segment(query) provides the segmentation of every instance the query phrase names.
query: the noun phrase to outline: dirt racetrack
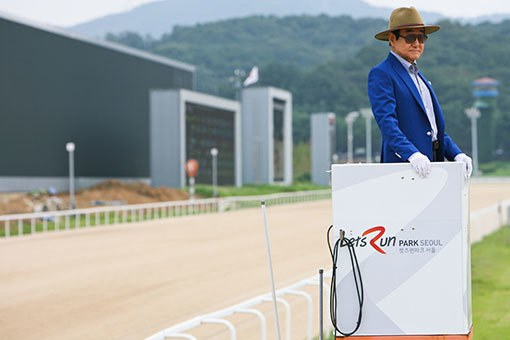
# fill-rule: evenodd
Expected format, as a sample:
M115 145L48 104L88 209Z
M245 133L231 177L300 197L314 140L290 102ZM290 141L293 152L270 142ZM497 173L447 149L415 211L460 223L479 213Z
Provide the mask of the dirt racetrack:
M270 290L262 217L259 208L225 213L187 217L117 226L100 227L77 231L65 231L0 240L0 339L141 339L165 328L199 315L233 305ZM325 236L326 229L331 222L330 201L322 201L273 207L267 210L277 288L281 287L316 274L318 268L330 268ZM510 183L497 184L471 184L471 209L476 210L510 197ZM274 333L270 327L268 335Z

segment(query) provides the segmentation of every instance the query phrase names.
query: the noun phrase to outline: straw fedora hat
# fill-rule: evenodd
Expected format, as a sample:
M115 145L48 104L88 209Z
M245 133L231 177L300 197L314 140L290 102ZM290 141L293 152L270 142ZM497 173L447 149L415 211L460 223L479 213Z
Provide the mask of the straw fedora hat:
M376 34L375 38L379 40L388 41L388 33L392 31L401 29L418 28L425 28L425 34L429 34L437 31L441 28L436 25L424 25L422 18L414 6L408 8L404 7L395 9L391 14L389 22L389 29Z

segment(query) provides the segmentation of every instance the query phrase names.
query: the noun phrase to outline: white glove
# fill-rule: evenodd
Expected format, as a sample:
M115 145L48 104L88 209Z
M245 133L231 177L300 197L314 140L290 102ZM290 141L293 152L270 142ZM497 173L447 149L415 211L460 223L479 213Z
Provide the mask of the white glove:
M471 175L472 173L472 159L463 153L461 153L457 155L454 158L455 161L458 162L464 163L464 175L467 180Z
M426 156L419 152L415 152L415 153L411 155L408 159L416 173L421 177L424 178L428 176L430 174L431 170L431 164L430 160Z

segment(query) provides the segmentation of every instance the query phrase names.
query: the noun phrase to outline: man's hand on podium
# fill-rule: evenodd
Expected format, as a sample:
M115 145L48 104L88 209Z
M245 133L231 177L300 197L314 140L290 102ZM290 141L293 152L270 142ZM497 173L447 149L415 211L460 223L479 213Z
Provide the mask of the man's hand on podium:
M430 174L431 170L431 164L430 160L426 156L419 152L415 152L415 153L411 155L408 159L412 166L415 171L420 177L425 178Z
M458 162L464 163L464 175L467 180L471 175L472 173L472 159L463 153L459 153L461 154L456 155L454 159L457 163Z

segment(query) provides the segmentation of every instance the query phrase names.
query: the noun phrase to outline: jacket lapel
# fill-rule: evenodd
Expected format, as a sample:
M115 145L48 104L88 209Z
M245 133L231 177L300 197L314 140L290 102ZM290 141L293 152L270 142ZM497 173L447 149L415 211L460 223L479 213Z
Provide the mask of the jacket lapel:
M433 90L431 85L424 75L419 70L418 74L426 85L429 91L433 104L434 111L436 120L436 124L439 132L445 131L444 130L444 120L440 106L434 91Z
M408 72L397 58L390 52L388 57L390 61L393 68L407 86L410 91L413 95L418 104L421 108L424 114L426 114L425 108L423 102L416 86L410 76Z

